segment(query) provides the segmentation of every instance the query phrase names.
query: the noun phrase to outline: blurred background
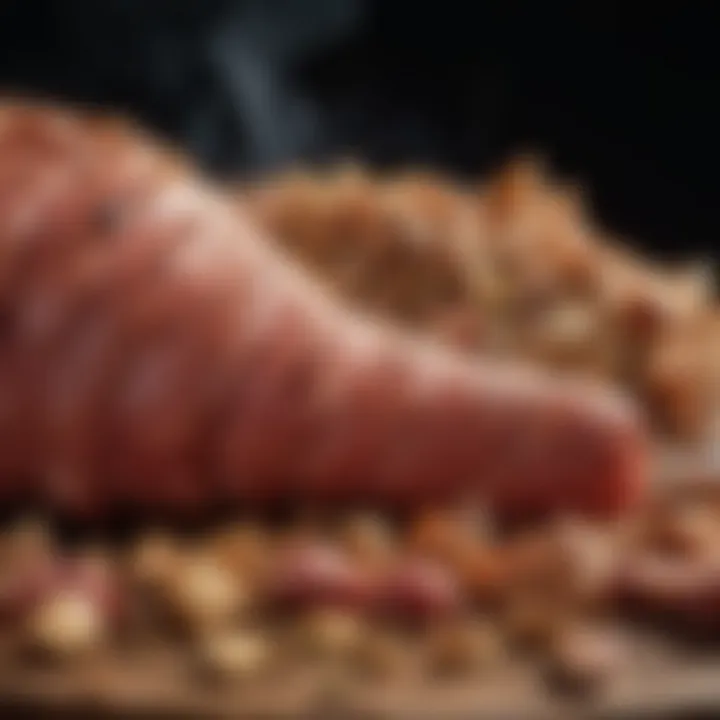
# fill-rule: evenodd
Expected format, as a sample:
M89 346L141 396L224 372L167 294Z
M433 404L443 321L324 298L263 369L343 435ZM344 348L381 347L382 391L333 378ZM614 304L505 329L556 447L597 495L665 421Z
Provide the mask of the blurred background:
M213 171L235 175L261 172L294 162L353 157L383 166L428 165L460 175L483 176L519 149L542 149L560 171L570 173L589 187L602 219L614 230L635 237L637 243L665 254L719 253L720 215L717 210L720 111L714 97L720 63L713 35L712 4L687 3L663 5L490 3L400 0L5 0L0 7L0 85L3 89L99 103L130 113L183 145Z

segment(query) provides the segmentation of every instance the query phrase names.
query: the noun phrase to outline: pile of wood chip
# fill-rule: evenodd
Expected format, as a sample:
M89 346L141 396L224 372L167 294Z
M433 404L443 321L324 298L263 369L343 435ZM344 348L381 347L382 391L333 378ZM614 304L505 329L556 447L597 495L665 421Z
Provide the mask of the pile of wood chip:
M487 184L462 185L431 173L377 175L355 165L291 173L239 191L239 196L266 228L334 291L365 311L389 318L467 350L515 355L558 369L594 374L622 384L642 400L659 429L677 438L696 438L711 426L720 386L720 316L713 279L705 262L672 267L637 256L593 220L576 185L551 178L537 160L524 157L512 163Z

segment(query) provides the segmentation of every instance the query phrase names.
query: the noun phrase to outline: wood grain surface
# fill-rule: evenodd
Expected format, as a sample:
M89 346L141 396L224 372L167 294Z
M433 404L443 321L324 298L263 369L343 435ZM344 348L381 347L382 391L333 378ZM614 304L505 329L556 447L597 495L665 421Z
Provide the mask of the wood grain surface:
M187 718L273 718L287 720L307 717L412 720L420 718L567 719L716 717L720 710L720 657L702 657L662 647L655 642L638 640L634 661L621 670L598 697L577 701L551 699L534 669L518 663L492 672L479 682L446 682L419 686L409 681L386 685L350 684L324 670L308 671L281 680L271 679L249 686L219 691L212 687L202 688L189 681L188 658L156 650L144 656L132 656L89 667L54 672L50 670L6 667L0 675L0 710L4 717L11 712L36 712L41 717L136 718L140 717Z

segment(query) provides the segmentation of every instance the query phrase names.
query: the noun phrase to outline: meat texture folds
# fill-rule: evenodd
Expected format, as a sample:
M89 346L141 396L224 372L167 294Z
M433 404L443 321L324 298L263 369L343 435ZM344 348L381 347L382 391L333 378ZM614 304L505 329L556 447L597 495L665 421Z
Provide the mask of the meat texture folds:
M98 517L123 509L178 514L224 504L251 505L298 499L321 503L365 502L384 507L404 507L467 497L482 497L504 513L574 510L596 514L616 514L638 499L646 467L642 425L624 399L592 385L542 376L529 369L466 359L360 316L334 302L252 225L222 192L134 128L107 119L28 103L0 107L0 501L29 500L69 515Z

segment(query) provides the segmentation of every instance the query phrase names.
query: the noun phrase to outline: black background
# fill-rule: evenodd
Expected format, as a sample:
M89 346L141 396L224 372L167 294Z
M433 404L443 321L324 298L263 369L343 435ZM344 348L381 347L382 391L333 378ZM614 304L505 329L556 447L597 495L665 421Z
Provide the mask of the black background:
M518 149L543 148L559 170L570 173L588 185L602 217L611 227L662 253L720 253L720 214L717 209L720 112L715 97L720 66L713 35L714 4L577 3L567 6L539 3L376 0L199 0L5 0L0 8L0 83L4 89L96 102L127 111L185 145L207 166L219 172L250 173L295 161L352 155L379 165L429 164L458 174L483 175Z

